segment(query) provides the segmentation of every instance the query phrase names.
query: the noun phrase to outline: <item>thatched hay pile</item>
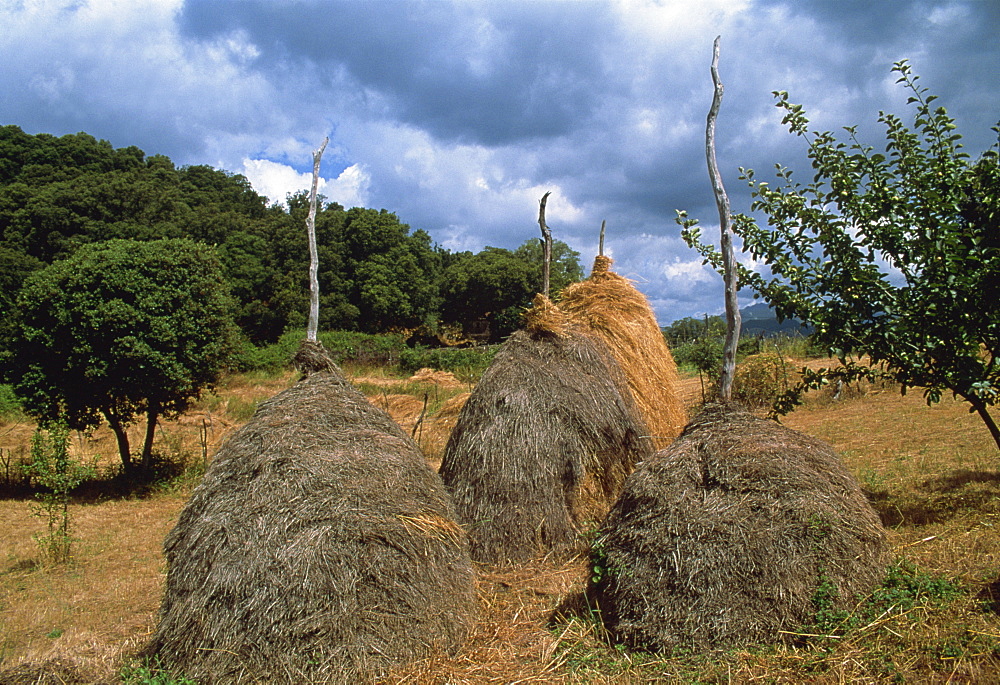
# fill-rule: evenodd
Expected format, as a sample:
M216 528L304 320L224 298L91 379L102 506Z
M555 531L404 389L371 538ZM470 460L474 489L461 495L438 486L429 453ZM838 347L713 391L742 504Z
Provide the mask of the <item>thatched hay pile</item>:
M588 588L591 602L597 604L611 636L636 648L666 650L680 645L701 649L780 641L811 619L817 588L828 581L837 588L836 608L853 608L856 597L870 592L884 575L887 551L884 529L855 481L828 445L734 407L709 405L670 447L637 467L598 535L591 553L599 580Z
M146 651L170 668L201 682L360 682L376 677L392 665L459 648L473 624L476 599L465 534L457 524L444 487L407 434L349 384L330 361L314 350L305 355L303 380L260 405L251 421L231 436L218 453L164 544L169 568L159 624Z
M687 421L687 413L677 391L679 381L676 364L645 296L635 288L629 280L610 270L611 258L598 255L589 278L566 288L559 306L574 320L582 324L605 342L624 372L634 398L652 434L657 450L666 447L682 430Z
M468 529L472 559L493 564L521 561L551 550L565 551L578 542L578 524L590 517L598 521L617 495L623 481L636 461L652 454L652 444L642 420L626 390L623 377L603 343L573 329L547 298L539 296L528 316L528 330L517 332L508 338L466 402L446 448L440 472L453 498L459 519Z

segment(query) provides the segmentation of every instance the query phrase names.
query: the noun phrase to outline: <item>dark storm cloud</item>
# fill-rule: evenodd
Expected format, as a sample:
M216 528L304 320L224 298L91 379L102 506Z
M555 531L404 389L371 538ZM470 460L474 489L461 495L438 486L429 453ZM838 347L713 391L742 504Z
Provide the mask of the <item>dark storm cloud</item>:
M602 26L607 26L606 6L598 3L513 3L480 13L477 5L459 6L437 2L308 2L286 3L232 0L199 0L185 4L180 24L187 36L206 41L240 30L263 51L256 64L265 71L281 72L302 64L314 65L320 73L348 75L350 86L378 94L396 120L425 129L441 139L495 146L565 134L588 114L597 101L594 85L616 90L614 80L608 80L601 63Z

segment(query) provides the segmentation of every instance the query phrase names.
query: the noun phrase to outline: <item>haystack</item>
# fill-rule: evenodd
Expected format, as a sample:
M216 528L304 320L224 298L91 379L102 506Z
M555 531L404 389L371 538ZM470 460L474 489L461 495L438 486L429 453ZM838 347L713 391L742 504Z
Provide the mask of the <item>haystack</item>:
M598 255L589 278L566 288L559 306L572 318L605 342L624 372L634 398L652 434L657 450L666 447L683 429L687 421L687 413L677 391L679 381L676 364L645 296L635 288L629 280L610 270L611 258Z
M253 418L225 442L164 543L169 572L159 622L147 651L171 670L180 671L200 683L285 682L362 682L376 678L390 666L439 652L455 652L473 625L476 596L465 534L455 522L446 490L410 438L385 414L350 385L321 349L300 356L305 375L297 384L261 404Z
M591 602L596 604L612 637L637 649L666 650L679 646L700 649L782 641L812 619L818 589L835 590L834 607L850 609L882 579L887 561L887 544L883 528L858 485L828 445L732 406L709 405L672 445L638 467L599 532L591 552L598 580L588 588Z
M493 564L521 561L551 551L568 551L577 544L583 522L601 520L635 463L653 453L652 444L618 367L603 343L576 330L546 297L538 296L528 316L528 329L509 336L465 404L445 451L440 473L452 495L459 521L468 529L472 559Z

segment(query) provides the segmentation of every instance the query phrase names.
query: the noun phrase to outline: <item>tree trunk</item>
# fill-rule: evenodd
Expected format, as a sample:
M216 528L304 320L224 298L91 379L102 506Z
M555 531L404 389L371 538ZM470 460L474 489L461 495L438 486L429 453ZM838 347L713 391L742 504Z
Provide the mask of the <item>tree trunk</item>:
M158 407L151 405L147 412L147 421L141 457L141 467L144 472L148 473L151 466L151 460L152 446L159 413Z
M549 296L550 286L551 255L552 249L552 239L551 232L545 221L545 210L548 197L551 191L547 191L542 197L540 201L540 205L538 222L543 236L542 242L543 248L543 284L542 293L547 297Z
M733 247L733 234L729 202L717 164L715 142L715 126L724 90L718 74L720 36L714 41L711 71L714 87L714 98L707 118L706 137L706 152L710 176L720 217L721 247L724 271L725 293L725 304L727 328L723 354L723 364L719 390L719 400L726 402L731 400L736 356L741 326L741 316L738 305L738 277Z
M317 211L317 192L321 158L330 138L326 137L320 147L313 154L313 166L312 181L309 202L309 210L307 218L307 229L310 257L309 275L310 289L310 309L307 332L307 340L313 342L317 341L319 308L318 257L315 228L315 219Z
M134 465L131 459L129 440L126 428L118 416L108 409L102 411L116 437L117 444L124 471L126 475L131 475L134 471Z
M977 412L987 427L997 446L1000 450L1000 429L989 412L988 405L979 397L963 395L963 398L972 405L973 409Z

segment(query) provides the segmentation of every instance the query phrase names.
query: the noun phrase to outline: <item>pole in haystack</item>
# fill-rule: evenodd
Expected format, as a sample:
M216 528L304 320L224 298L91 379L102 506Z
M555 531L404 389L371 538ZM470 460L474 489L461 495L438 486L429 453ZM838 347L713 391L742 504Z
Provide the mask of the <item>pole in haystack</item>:
M606 220L602 220L599 239L599 256L604 257L604 244L605 238Z
M545 210L548 196L552 193L548 191L541 197L538 222L543 236L542 242L543 246L543 284L542 293L545 297L549 297L552 247L552 239L551 232L545 221Z
M719 399L724 402L731 401L736 355L741 326L741 317L737 300L738 282L733 245L733 233L729 202L717 164L715 142L715 127L724 89L719 76L718 67L721 36L717 36L714 42L711 72L714 88L713 101L707 118L706 137L706 151L709 173L720 217L721 244L724 272L725 294L725 306L727 327L723 353L723 365L719 390Z
M309 201L309 209L307 217L307 230L310 254L309 278L310 282L310 308L307 332L307 341L317 342L317 337L319 310L318 257L315 228L315 221L317 210L317 192L321 158L329 141L329 137L325 137L323 142L319 148L313 152L313 165L312 180Z
M712 73L716 89L707 131L709 167L722 222L728 319L726 351L730 362L727 387L694 418L668 447L640 463L626 481L621 495L594 538L590 560L604 572L592 576L588 586L589 606L600 606L600 618L611 639L639 649L668 652L680 648L710 651L743 647L751 644L791 642L802 635L795 631L816 617L816 595L822 587L834 611L849 611L881 581L890 551L885 530L860 486L829 445L750 412L729 398L739 326L728 204L714 158L714 125L722 93L717 70L719 38L715 40ZM814 535L816 521L822 521L822 535Z

